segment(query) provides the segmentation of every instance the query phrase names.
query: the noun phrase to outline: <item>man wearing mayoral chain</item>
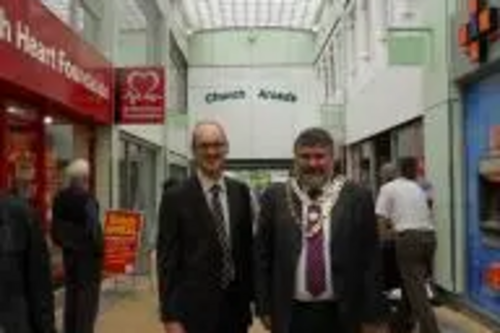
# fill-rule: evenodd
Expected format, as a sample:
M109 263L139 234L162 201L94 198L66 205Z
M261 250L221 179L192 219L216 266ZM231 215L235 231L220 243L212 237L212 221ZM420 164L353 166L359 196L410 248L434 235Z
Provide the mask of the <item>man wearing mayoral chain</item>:
M334 175L334 143L329 133L320 128L309 128L300 133L294 144L294 169L286 183L272 185L262 194L255 248L257 279L257 311L264 325L274 333L332 333L384 332L381 324L383 303L379 262L380 257L373 200L369 191L339 175Z

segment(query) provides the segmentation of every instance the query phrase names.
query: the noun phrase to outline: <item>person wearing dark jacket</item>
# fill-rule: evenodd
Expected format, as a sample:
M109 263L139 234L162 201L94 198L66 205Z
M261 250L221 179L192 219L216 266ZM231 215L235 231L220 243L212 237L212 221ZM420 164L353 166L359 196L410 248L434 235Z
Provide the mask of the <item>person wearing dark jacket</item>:
M272 184L261 197L257 234L255 241L256 299L257 313L265 327L273 333L324 333L328 332L351 333L383 332L385 328L384 322L384 304L380 274L380 255L375 214L372 197L369 191L339 175L333 174L333 140L328 132L320 128L311 128L303 131L296 140L294 146L294 173L285 184Z
M35 213L24 199L11 193L7 194L0 194L0 333L55 333L54 312L54 302L53 291L50 273L50 262L46 243Z
M253 294L252 249L252 211L250 193L247 186L237 181L224 176L223 171L229 145L224 130L220 124L213 122L201 122L195 126L193 133L192 147L197 169L195 175L180 184L169 189L163 195L159 217L159 237L157 242L159 295L161 318L164 324L164 333L246 333L252 319L250 308Z
M84 160L76 160L68 167L67 172L69 180L69 186L58 193L53 204L53 220L52 235L55 243L62 248L63 254L65 292L64 333L94 333L94 326L98 310L100 290L103 249L103 237L101 225L99 219L99 209L97 201L88 189L88 182L90 171L88 162Z

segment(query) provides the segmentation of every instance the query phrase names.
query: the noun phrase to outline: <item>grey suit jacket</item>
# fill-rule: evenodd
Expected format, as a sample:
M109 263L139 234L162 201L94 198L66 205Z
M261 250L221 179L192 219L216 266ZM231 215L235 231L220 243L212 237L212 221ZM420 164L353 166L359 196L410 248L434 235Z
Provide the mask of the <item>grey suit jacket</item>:
M340 317L344 328L343 333L358 333L362 323L371 323L379 321L383 314L382 286L380 272L380 256L373 200L370 192L348 181L341 191L332 215L331 240L331 265L334 291L339 304ZM262 195L255 247L255 258L257 311L260 316L271 316L273 333L288 333L291 314L291 309L295 288L295 275L301 248L301 230L292 217L287 204L285 184L274 184ZM296 197L294 201L295 209L299 209L299 203Z

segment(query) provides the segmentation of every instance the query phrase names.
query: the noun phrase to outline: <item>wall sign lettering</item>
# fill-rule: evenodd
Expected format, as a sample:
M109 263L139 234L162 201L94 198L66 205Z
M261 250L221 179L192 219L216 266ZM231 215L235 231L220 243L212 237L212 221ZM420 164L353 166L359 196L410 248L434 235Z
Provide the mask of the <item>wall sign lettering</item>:
M264 89L259 89L257 93L254 95L256 99L267 101L278 101L290 103L296 103L298 99L297 95L291 92L286 92L274 90ZM236 91L218 92L210 92L205 95L205 102L208 104L212 104L218 102L223 102L233 100L243 100L247 98L248 94L243 90L234 90Z

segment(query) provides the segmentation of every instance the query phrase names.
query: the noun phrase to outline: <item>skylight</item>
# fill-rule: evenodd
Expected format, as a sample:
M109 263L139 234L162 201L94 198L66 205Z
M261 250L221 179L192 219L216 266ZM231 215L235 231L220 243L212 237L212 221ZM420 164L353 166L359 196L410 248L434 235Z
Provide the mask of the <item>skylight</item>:
M242 28L263 27L278 27L304 29L313 29L317 22L318 18L318 13L321 9L324 0L182 0L180 5L185 12L187 19L192 30L199 30L242 27Z

